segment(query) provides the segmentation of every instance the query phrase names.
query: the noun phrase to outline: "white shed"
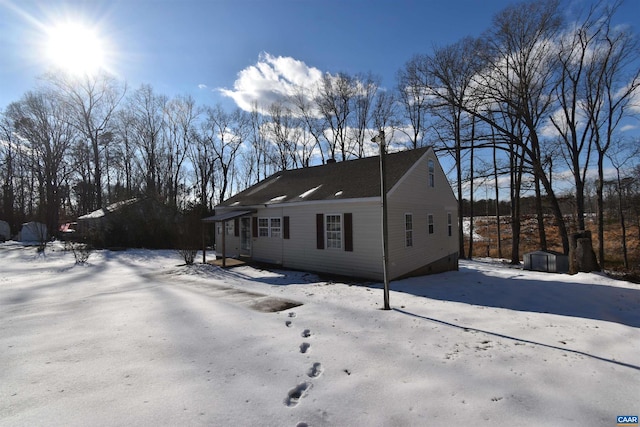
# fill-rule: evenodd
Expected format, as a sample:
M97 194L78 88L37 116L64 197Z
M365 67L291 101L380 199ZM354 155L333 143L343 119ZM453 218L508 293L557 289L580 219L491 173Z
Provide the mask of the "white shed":
M33 222L23 223L21 230L18 236L18 240L26 243L31 242L35 242L40 243L46 241L48 237L47 228L45 224L37 222L31 221Z

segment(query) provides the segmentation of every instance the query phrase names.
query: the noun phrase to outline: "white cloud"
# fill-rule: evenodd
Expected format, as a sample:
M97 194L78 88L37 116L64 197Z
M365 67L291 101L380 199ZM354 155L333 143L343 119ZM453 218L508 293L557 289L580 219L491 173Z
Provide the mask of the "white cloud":
M198 84L198 88L201 89L206 89L209 87L205 84Z
M251 111L253 105L257 103L259 107L264 108L277 101L281 101L301 90L311 98L313 95L315 86L320 82L323 74L319 69L307 65L303 62L290 57L274 56L265 52L260 55L256 64L250 66L240 71L232 89L219 89L222 94L233 99L238 107L246 111Z

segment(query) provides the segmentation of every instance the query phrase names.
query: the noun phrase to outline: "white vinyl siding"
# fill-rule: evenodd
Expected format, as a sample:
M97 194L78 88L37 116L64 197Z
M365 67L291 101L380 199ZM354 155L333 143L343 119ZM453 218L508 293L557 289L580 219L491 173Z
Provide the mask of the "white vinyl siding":
M447 181L442 169L430 152L417 163L388 194L389 230L389 268L388 272L390 280L402 275L449 256L456 257L458 252L457 231L456 200L450 186L444 185ZM409 251L405 244L405 221L404 214L409 212L414 213L413 229L413 245ZM447 219L447 213L452 213L452 230L453 238L448 238ZM439 183L434 189L430 185L431 181L429 160L434 161L433 168L433 182ZM429 222L428 215L433 215L433 234L429 234Z
M270 259L278 254L273 244L267 248L267 242L282 242L282 251L283 266L295 269L323 272L382 280L381 214L379 200L347 203L341 202L317 203L282 208L282 216L291 216L290 231L291 239L257 239L252 249L253 258L257 260ZM341 215L341 249L328 248L326 238L326 215ZM345 250L345 225L343 213L352 213L353 252ZM317 214L322 214L323 222L322 226L324 249L316 248L317 231Z

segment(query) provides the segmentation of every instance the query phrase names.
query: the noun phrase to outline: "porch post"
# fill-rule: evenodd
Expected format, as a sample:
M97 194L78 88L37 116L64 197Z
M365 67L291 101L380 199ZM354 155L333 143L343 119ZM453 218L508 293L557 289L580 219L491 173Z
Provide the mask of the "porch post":
M226 244L225 240L226 232L226 220L222 222L222 268L226 267L226 248L225 244Z
M202 222L202 249L203 255L202 253L203 258L202 260L203 264L206 264L206 250L205 231L206 223L204 222Z

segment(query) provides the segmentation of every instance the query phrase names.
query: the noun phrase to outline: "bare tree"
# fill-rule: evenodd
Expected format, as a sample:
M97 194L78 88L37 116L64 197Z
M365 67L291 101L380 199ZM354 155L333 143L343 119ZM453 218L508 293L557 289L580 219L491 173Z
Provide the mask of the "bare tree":
M268 109L268 119L265 125L274 148L274 156L272 161L278 170L285 170L298 167L296 154L300 132L295 119L290 109L281 103L276 102L270 105Z
M16 179L16 175L20 153L18 143L14 134L13 124L8 116L0 112L0 170L3 174L0 178L2 185L2 198L1 211L3 216L10 225L14 226L14 214Z
M510 144L517 144L520 149L508 149L512 156L521 150L524 160L545 189L558 225L564 250L569 251L568 233L557 197L545 172L541 155L541 128L552 106L551 94L555 86L556 59L554 40L560 30L562 22L556 0L546 0L540 2L520 4L508 7L495 17L492 31L487 34L486 66L482 74L475 79L477 104L484 106L475 110L462 106L465 110L492 126ZM518 247L513 246L512 262L519 263ZM511 124L510 127L497 122L495 118L509 116L503 123Z
M48 92L41 91L37 92L29 92L19 101L10 105L7 110L7 114L12 120L15 133L28 150L28 157L31 171L38 181L38 216L46 224L49 234L58 229L59 222L61 185L71 171L67 163L69 151L76 137L74 130L70 125L68 108Z
M380 83L380 78L370 74L356 76L354 83L355 87L355 91L353 101L353 124L350 128L351 140L350 146L354 146L355 150L355 156L360 159L368 154L365 150L365 144L369 142L371 138L368 134L370 126L372 112Z
M614 187L617 198L617 210L621 233L621 243L623 254L623 263L625 269L629 267L627 240L627 228L625 212L630 200L633 200L632 191L633 179L631 175L633 168L629 167L631 162L636 160L640 150L640 146L637 145L638 141L627 141L614 145L607 153L607 157L610 161L616 172L615 183Z
M352 149L348 136L348 129L353 100L356 92L354 78L344 73L333 75L327 73L323 75L316 100L317 106L328 127L327 131L332 137L328 138L329 146L329 156L332 160L336 158L336 151L340 152L342 161L347 160L350 156Z
M423 72L429 68L428 62L428 57L424 55L416 55L406 63L402 69L397 73L397 87L398 99L401 106L399 110L399 114L405 121L404 126L400 126L400 130L408 136L410 140L411 148L417 148L422 146L426 135L426 116L428 109L429 97L429 93L426 89L427 84L424 80L425 74Z
M472 96L474 79L484 65L480 53L484 47L480 40L467 38L455 44L436 50L432 56L416 57L411 63L411 71L414 84L420 84L422 94L425 98L423 108L427 108L442 124L436 132L444 149L454 158L456 168L459 226L460 256L464 258L464 245L462 205L463 197L463 164L462 155L464 150L474 150L477 144L477 121L469 111L476 112L479 102ZM473 186L474 171L471 163L469 181ZM474 248L471 240L469 256ZM473 151L469 157L473 161ZM417 87L414 92L418 92Z
M150 85L141 85L128 100L127 107L132 114L134 136L138 154L135 159L139 162L138 166L145 179L145 193L149 196L160 196L163 187L162 176L166 160L166 155L163 137L163 131L166 124L164 114L167 101L166 95L156 95Z
M604 199L603 195L604 167L607 152L620 139L616 137L616 131L623 119L633 114L633 109L628 108L640 89L640 70L637 66L637 60L640 50L637 37L627 28L620 28L612 24L612 17L620 3L616 3L612 8L605 8L598 21L598 38L591 52L592 58L586 71L584 108L593 131L593 137L598 156L597 163L598 176L597 193L598 238L599 242L598 256L602 269L605 263L604 248Z
M250 127L250 120L248 115L238 108L231 113L225 112L219 104L214 108L210 108L206 109L205 126L206 131L203 136L212 149L216 159L218 168L213 171L218 174L219 185L218 186L218 201L221 202L228 196L231 189L232 175L234 169L237 154L243 142L248 138Z
M300 125L302 129L302 139L304 147L304 154L302 158L303 167L308 167L310 160L317 148L319 151L322 163L325 163L325 154L322 148L322 142L326 140L324 133L323 120L315 102L308 97L304 88L299 88L291 97L291 102L294 107L294 114L298 117Z
M46 80L56 88L56 96L66 104L70 110L69 118L71 123L80 131L89 145L92 154L93 178L95 193L95 204L92 208L103 207L103 159L104 143L105 139L101 138L104 133L108 132L111 119L116 109L126 92L126 85L121 84L116 78L103 71L95 74L86 74L81 77L77 77L67 73L58 72L46 75Z
M188 154L192 141L196 122L199 114L199 110L195 104L195 100L190 96L180 96L169 100L165 107L166 129L166 148L167 162L166 173L167 197L172 206L178 206L179 189L180 181L183 171L183 166Z

